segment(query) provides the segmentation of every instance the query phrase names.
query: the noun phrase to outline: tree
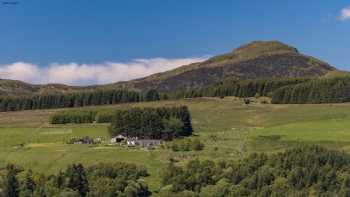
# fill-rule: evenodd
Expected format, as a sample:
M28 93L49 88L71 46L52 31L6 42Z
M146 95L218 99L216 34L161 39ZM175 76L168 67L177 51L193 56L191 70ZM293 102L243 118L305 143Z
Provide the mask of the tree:
M146 197L150 195L152 193L150 193L146 184L142 182L129 181L127 187L126 187L124 192L126 197Z
M80 164L74 164L70 166L69 166L66 172L66 176L68 177L68 182L67 186L71 189L78 192L82 197L86 196L89 190L88 181L86 175L86 173L84 167Z
M3 171L0 170L0 197L6 197L6 194L7 190L6 192L7 185L6 176Z
M160 95L158 91L154 89L151 89L147 91L145 95L145 101L155 101L160 100Z
M205 187L202 188L199 196L204 197L225 197L229 194L230 190L230 185L229 180L224 179L220 179L215 185L209 185Z
M120 191L126 186L123 186L119 187L117 182L113 179L104 177L94 177L94 178L90 183L90 190L88 194L89 197L101 197L99 196L108 197L113 197L118 192L116 191Z
M18 181L16 177L19 171L19 169L15 166L11 164L10 164L6 166L6 173L7 171L5 186L6 184L5 192L6 196L11 197L17 197L19 196L19 192L20 190Z
M21 189L21 196L26 197L31 197L34 192L36 186L35 182L33 178L33 174L31 170L28 170L25 176L25 181L24 179L23 185Z
M164 124L164 129L162 132L162 138L166 140L170 140L174 137L177 136L181 136L182 128L184 127L184 123L180 120L176 118L172 117L173 118L163 120Z
M60 192L59 197L77 197L81 196L78 192L68 188L66 188Z
M44 175L40 175L38 182L38 183L34 192L34 196L46 197L47 196L46 191L46 177Z
M192 131L191 117L188 108L184 106L180 107L174 107L168 108L164 107L156 108L133 108L126 110L118 110L114 115L109 130L110 136L115 136L120 134L131 137L135 137L153 139L171 139L175 137L192 135Z

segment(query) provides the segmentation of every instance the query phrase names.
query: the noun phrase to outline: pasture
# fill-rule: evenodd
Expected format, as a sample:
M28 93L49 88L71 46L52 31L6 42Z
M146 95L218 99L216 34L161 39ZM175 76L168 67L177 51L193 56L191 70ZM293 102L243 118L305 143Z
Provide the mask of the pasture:
M29 111L0 113L0 167L10 162L44 173L52 173L60 170L69 164L78 162L89 165L101 162L112 162L119 161L146 165L151 175L148 180L152 189L157 189L159 185L159 175L163 166L172 158L176 160L181 164L193 158L218 160L223 159L239 159L253 152L276 152L305 143L313 143L350 152L350 104L291 105L282 105L260 104L258 101L246 106L242 100L231 97L222 99L212 98L202 98L187 100L154 102L94 107L100 110L107 110L130 107L187 105L192 115L192 123L195 131L193 138L199 138L205 145L204 151L175 152L165 148L148 151L104 144L96 145L74 145L65 143L72 137L87 136L94 138L102 138L105 142L109 141L108 130L108 124L56 125L49 125L49 117L55 112L63 109L53 110Z

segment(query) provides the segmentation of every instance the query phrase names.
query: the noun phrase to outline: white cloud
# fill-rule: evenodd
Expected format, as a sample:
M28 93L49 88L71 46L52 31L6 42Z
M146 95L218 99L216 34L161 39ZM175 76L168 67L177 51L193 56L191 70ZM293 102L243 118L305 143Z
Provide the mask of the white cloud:
M202 61L206 60L208 57L195 57L193 58L185 58L171 59L163 58L141 59L136 59L126 63L112 62L108 62L100 64L79 64L75 63L63 64L52 64L46 67L41 67L38 65L22 62L17 62L12 64L0 66L0 78L5 79L11 79L24 81L30 83L38 84L55 83L61 83L71 85L86 85L110 83L134 79L147 76L155 73L162 72L176 68L180 66Z
M40 72L38 66L31 64L22 62L18 62L10 65L2 66L0 66L0 78L4 78L19 79L25 81L35 81L38 73Z
M345 21L346 20L350 20L350 6L342 9L340 14L339 19Z

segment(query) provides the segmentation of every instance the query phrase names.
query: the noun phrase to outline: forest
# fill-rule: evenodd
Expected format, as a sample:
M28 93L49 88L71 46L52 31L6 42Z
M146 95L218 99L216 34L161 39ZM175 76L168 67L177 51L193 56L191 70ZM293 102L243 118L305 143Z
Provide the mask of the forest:
M0 197L51 197L55 196L66 197L86 197L84 196L95 197L107 196L114 197L147 197L151 194L146 183L142 179L143 177L147 177L148 173L145 167L132 164L120 163L107 164L105 163L101 163L89 167L85 167L81 164L73 164L68 166L65 170L53 175L38 174L29 169L24 169L23 167L9 164L3 169L0 169Z
M300 84L287 86L279 89L273 92L272 97L272 103L279 104L285 104L289 103L294 104L317 103L341 103L350 101L350 77L339 77L337 78L328 78L316 79Z
M267 97L271 97L271 103L276 104L305 104L309 103L313 104L322 103L342 103L350 101L350 77L336 77L332 78L318 78L314 79L306 78L270 79L258 80L245 80L241 81L229 80L203 89L183 91L173 93L175 96L170 93L169 98L177 97L179 98L183 97L187 98L202 97L223 97L227 96L246 97L258 97L262 96Z
M304 78L269 79L247 80L226 80L216 84L199 89L181 89L164 92L160 92L154 89L143 91L137 91L125 89L111 90L99 90L59 94L41 94L30 96L4 97L0 97L0 111L13 111L42 109L67 108L116 104L138 102L188 98L203 97L223 97L227 96L246 97L271 97L273 103L277 104L300 103L338 103L350 101L350 77L337 77L335 78L320 78L316 79Z
M43 109L64 108L81 107L88 106L105 105L125 103L135 102L150 101L155 101L160 99L161 95L155 90L150 90L143 92L133 91L125 89L120 89L114 90L96 90L92 91L80 92L56 94L39 94L31 96L3 97L0 98L0 111L13 111L28 110Z
M191 135L193 131L192 127L191 118L190 112L186 106L182 106L178 107L170 107L148 108L133 108L125 110L117 110L114 115L109 130L111 136L116 136L120 134L130 137L136 137L144 139L159 139L170 140L182 136L187 136Z
M298 84L306 82L311 79L305 78L296 78L276 79L270 78L272 79L245 80L226 80L217 84L213 85L200 89L194 89L190 90L169 92L168 95L169 98L183 98L206 97L223 97L227 96L246 97L262 96L266 97L270 97L273 92L278 89L285 86Z
M181 89L168 92L160 92L154 89L151 89L143 91L137 91L125 89L118 89L114 90L110 89L100 89L88 91L79 91L67 93L43 94L37 94L30 96L6 96L0 97L0 111L13 111L28 110L43 109L66 108L116 104L138 102L188 98L201 97L217 97L232 96L243 97L264 96L270 96L273 91L284 86L302 83L310 79L304 78L291 78L289 79L275 79L253 80L245 80L241 81L233 80L228 80L200 89L195 89L185 90Z
M343 152L328 149L315 145L301 145L301 146L278 153L267 155L263 153L253 153L249 156L239 160L223 160L217 161L192 159L185 165L179 165L171 160L161 171L161 187L153 192L162 197L214 197L247 196L277 197L282 196L298 196L302 197L315 196L334 196L345 197L350 196L350 156ZM132 164L120 163L109 164L101 163L86 167L81 164L71 164L64 170L52 175L38 174L29 169L25 169L19 166L9 164L4 168L0 170L0 196L16 197L21 196L43 196L98 197L102 196L119 197L145 197L151 195L147 183L142 179L149 175L145 167Z
M279 153L270 155L253 153L247 158L237 161L230 161L226 160L216 162L208 160L203 161L197 160L193 160L189 162L184 166L179 166L173 163L168 164L162 176L162 187L160 190L160 196L191 197L215 197L238 196L260 196L264 197L296 196L304 197L313 196L334 196L345 197L350 196L350 171L349 167L350 161L350 157L345 153L326 149L322 147L314 145L302 146Z
M76 124L89 123L93 123L96 119L97 113L99 112L92 110L64 110L66 111L61 111L57 112L50 117L50 123L53 124L64 124L71 123Z

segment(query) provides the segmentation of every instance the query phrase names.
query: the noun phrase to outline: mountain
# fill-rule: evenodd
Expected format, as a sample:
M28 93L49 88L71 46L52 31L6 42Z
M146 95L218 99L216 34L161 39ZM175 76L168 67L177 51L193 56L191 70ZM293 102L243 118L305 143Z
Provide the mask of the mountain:
M157 89L163 91L167 91L179 89L201 88L224 80L231 79L243 80L250 79L278 78L299 77L318 77L322 76L333 75L328 73L342 73L327 63L310 56L299 53L297 49L283 43L276 41L255 41L240 47L226 54L213 57L203 62L195 63L183 66L176 69L152 75L144 78L123 82L96 86L78 87L59 84L37 85L28 84L20 81L8 80L0 80L0 95L20 96L34 94L43 94L73 92L76 91L102 89L112 89L124 87L140 90L151 89Z
M165 91L183 88L199 88L228 79L235 79L242 80L249 79L299 77L316 77L323 76L332 71L336 71L336 69L327 63L310 56L299 53L297 49L277 41L256 41L242 46L229 53L211 58L206 61L189 65L183 66L173 70L156 74L129 82L136 88L142 89L150 87Z

